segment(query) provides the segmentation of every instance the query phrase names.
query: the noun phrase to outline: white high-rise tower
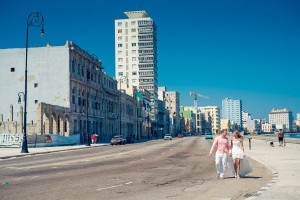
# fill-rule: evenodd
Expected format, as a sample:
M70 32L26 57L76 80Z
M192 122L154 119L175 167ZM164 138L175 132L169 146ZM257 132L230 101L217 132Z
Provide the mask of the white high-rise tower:
M137 88L142 90L145 89L149 91L153 95L154 99L157 99L158 84L157 80L157 54L156 27L154 22L148 15L145 11L131 11L129 12L123 12L127 15L128 19L123 19L115 20L115 67L116 79L118 80L123 76L127 77L129 85L137 86Z

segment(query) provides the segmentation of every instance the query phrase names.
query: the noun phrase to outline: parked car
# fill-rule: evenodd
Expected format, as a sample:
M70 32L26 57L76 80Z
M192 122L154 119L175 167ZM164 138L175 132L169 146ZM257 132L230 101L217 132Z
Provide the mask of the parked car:
M172 140L172 135L170 134L165 134L164 139L165 140Z
M126 140L124 137L123 139L121 135L115 135L111 140L111 145L117 145L117 144L121 145L121 144L125 145L126 144Z
M178 136L178 138L183 138L185 136L181 133L179 133Z
M213 139L213 136L211 132L207 132L206 134L205 132L205 139Z

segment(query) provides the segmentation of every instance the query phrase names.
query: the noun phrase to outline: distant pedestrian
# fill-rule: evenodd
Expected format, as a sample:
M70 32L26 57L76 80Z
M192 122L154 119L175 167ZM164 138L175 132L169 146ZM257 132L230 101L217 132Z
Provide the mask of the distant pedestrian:
M210 157L213 152L215 148L217 148L215 157L215 161L217 172L217 178L221 178L222 179L224 178L224 174L227 161L227 153L229 152L230 146L229 141L226 135L228 130L224 129L221 131L221 135L220 135L215 138L210 150L209 157Z
M97 140L97 136L99 135L96 134L94 134L91 136L92 144L95 144Z
M278 133L278 136L279 146L283 146L284 137L284 133L282 129L280 129Z
M240 165L241 159L244 159L245 155L244 153L243 138L239 132L237 131L235 131L233 135L233 137L231 141L231 151L230 153L232 157L234 166L235 178L239 179L240 177Z

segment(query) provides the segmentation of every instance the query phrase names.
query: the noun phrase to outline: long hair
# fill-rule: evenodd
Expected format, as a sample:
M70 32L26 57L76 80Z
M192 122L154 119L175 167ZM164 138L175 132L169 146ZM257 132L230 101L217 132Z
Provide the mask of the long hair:
M243 138L243 136L238 132L240 131L235 131L234 134L236 134L238 138L244 139Z

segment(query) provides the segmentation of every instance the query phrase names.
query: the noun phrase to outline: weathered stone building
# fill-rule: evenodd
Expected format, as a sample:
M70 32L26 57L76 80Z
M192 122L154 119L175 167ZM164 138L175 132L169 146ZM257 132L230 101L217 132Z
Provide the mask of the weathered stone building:
M67 41L64 46L50 46L49 44L45 47L29 48L28 53L27 124L28 134L36 134L55 133L67 136L76 134L80 134L82 143L86 140L87 133L95 132L100 135L99 140L109 140L111 136L117 132L113 129L118 126L119 103L119 97L120 93L117 89L117 81L103 72L103 67L101 61L75 44ZM23 129L23 107L18 104L18 93L24 91L24 77L25 49L1 49L0 54L1 80L7 84L1 84L0 112L1 116L0 128L0 132L22 133Z

